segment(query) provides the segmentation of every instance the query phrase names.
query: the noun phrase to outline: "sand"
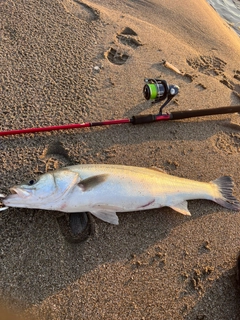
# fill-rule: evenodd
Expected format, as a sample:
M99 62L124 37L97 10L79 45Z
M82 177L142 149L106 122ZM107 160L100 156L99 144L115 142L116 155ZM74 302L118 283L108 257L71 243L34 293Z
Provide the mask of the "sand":
M80 2L72 0L13 1L1 0L1 130L130 117L137 114L156 113L160 107L144 100L142 93L144 77L159 77L180 86L180 93L168 107L168 111L208 108L240 104L240 41L237 35L205 0L171 1L135 1L97 0ZM180 215L169 208L139 212L119 214L120 223L117 227L94 219L95 233L85 242L73 244L66 241L57 224L58 213L26 209L10 209L0 214L0 294L13 305L32 316L43 319L240 319L239 293L236 282L236 259L240 249L240 215L205 200L189 201L190 217ZM240 149L240 119L238 114L233 114L137 126L125 125L2 137L0 143L1 175L0 190L5 193L13 185L37 174L66 165L81 163L104 163L159 167L171 174L201 181L210 181L222 175L231 175L235 182L234 195L240 199L239 153ZM182 74L177 73L163 65L164 60L175 66Z

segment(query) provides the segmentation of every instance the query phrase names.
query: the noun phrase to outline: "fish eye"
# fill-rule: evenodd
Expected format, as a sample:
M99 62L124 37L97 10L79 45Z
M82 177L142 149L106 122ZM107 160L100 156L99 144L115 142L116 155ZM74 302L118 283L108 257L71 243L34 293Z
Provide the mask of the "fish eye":
M28 185L30 186L35 184L37 181L37 180L32 179L28 181Z

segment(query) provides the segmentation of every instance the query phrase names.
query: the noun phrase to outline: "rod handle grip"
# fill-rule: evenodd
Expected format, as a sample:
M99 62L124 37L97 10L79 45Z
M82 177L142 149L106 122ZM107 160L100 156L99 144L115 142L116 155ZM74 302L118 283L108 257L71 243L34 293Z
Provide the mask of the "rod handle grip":
M156 116L152 114L147 114L149 115L141 115L133 116L131 119L131 123L135 125L137 124L141 124L155 122L156 120Z
M232 106L216 108L206 109L193 110L177 111L171 112L171 120L183 119L187 118L205 116L211 115L224 114L231 113L240 112L240 105L236 105L238 106Z

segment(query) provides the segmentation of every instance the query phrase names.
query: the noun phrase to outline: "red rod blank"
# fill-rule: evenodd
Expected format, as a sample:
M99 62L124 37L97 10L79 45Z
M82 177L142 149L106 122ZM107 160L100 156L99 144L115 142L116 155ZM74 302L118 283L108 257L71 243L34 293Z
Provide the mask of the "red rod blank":
M119 119L117 120L109 120L98 122L90 122L79 124L70 124L54 126L40 127L31 128L21 129L14 130L0 131L0 136L13 135L31 133L42 132L46 131L63 130L79 128L83 128L87 127L96 126L110 125L117 124L129 123L132 121L129 119Z

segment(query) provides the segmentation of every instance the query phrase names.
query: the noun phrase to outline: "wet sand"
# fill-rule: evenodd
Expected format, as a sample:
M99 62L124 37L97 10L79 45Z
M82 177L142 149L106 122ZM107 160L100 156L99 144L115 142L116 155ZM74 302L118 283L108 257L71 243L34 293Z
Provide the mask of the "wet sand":
M81 2L70 0L17 1L6 0L1 3L2 17L1 118L1 130L130 117L137 114L157 113L159 107L144 100L142 93L144 77L164 79L180 87L180 93L168 106L168 111L208 108L240 104L240 41L238 36L206 1L182 0L180 7L177 1L118 1L114 0ZM1 295L30 316L49 319L240 319L239 293L236 283L236 259L240 249L240 215L205 200L189 201L190 218L168 208L139 212L119 214L119 227L94 219L95 233L85 242L78 244L67 243L61 232L57 220L59 213L26 209L10 209L1 213L0 220L0 291ZM240 200L239 152L240 148L240 119L238 113L137 126L126 125L3 137L0 138L1 177L0 190L6 193L11 186L35 175L66 165L81 163L102 163L160 167L171 174L201 181L211 181L223 175L231 175L235 182L234 194ZM177 73L162 64L166 60L180 70L182 74Z
M240 37L240 1L238 0L232 0L225 2L227 1L221 0L208 0L208 1L213 7L219 13L221 17L226 20L229 24L238 34Z

